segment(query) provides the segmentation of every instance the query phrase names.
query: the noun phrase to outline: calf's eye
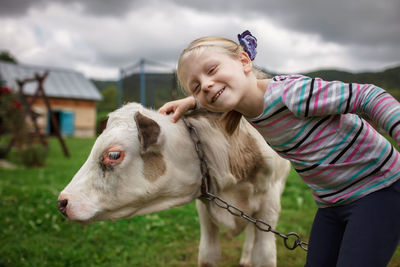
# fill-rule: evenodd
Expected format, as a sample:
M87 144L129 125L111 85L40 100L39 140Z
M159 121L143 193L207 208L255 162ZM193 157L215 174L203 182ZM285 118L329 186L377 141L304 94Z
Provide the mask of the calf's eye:
M108 153L108 158L111 160L116 160L120 158L121 156L121 152L117 151L113 151Z
M124 151L121 150L117 148L110 148L103 154L102 159L102 163L105 164L111 164L120 163L124 158Z

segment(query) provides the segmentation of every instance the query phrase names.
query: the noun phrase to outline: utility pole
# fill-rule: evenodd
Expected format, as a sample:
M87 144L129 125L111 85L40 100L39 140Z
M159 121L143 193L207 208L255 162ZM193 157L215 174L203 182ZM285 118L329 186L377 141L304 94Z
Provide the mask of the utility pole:
M123 69L120 69L119 74L118 86L117 95L117 107L121 107L122 105L122 97L123 87L124 71Z
M140 98L142 106L146 106L146 89L145 72L145 59L142 58L140 61L139 65L140 67Z

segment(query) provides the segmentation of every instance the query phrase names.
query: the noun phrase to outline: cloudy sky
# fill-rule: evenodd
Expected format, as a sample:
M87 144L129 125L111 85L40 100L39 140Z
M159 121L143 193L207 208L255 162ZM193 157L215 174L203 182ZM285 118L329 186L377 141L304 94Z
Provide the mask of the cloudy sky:
M235 40L238 33L248 29L258 38L258 53L255 64L277 73L290 73L310 71L322 68L335 68L354 72L365 71L374 71L400 64L400 0L233 0L227 1L207 0L20 0L0 0L0 50L8 50L20 63L68 68L82 71L87 77L101 79L117 79L119 68L135 64L141 57L175 67L179 52L193 39L208 35L218 35Z

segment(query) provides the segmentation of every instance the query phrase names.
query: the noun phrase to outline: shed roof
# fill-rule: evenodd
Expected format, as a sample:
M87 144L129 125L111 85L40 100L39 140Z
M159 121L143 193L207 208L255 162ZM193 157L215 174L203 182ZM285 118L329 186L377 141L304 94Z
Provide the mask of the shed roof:
M45 67L20 64L14 64L0 61L0 79L5 81L7 86L11 87L15 91L19 90L15 79L21 80L34 77L35 73L44 74L47 70L49 73L44 83L44 88L46 95L50 97L67 98L89 100L101 100L102 96L94 84L81 73L73 70L50 67ZM31 82L24 85L24 94L28 95L32 95L36 92L37 86L37 82Z

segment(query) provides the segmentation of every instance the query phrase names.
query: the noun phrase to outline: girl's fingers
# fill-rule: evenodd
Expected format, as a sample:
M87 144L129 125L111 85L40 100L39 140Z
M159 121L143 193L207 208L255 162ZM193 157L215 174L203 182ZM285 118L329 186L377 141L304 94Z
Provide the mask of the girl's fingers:
M188 97L186 98L169 102L165 104L159 109L159 113L166 115L172 113L171 120L174 122L178 121L181 116L188 110L194 107L195 106L195 102L193 97Z
M168 102L167 104L165 104L159 109L159 113L164 114L162 115L166 115L172 112L174 112L174 106L169 104Z
M172 121L175 122L177 122L180 118L181 116L184 112L183 113L182 109L178 108L174 111L172 118Z

